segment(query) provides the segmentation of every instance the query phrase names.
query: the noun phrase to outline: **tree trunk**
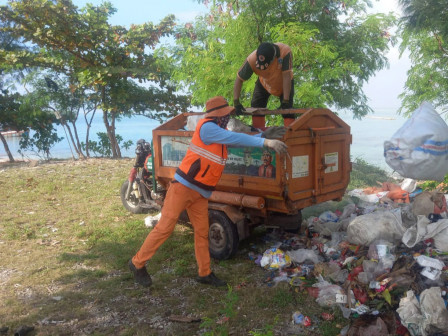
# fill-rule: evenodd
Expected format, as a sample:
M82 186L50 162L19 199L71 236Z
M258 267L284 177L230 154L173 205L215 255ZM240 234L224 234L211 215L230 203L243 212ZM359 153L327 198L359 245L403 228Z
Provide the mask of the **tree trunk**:
M6 152L9 158L10 162L15 162L15 161L11 153L8 145L6 140L2 134L0 132L0 138L4 146Z
M92 116L88 122L87 115L84 110L84 118L87 126L86 133L86 156L89 157L90 157L89 148L89 138L90 130L93 119L96 112L96 108L95 108L92 113Z
M114 112L112 115L112 124L111 126L113 131L114 139L114 145L118 154L118 157L121 158L121 151L118 143L116 139L115 128L116 115Z
M75 143L74 138L70 127L64 120L63 124L67 129L69 134L70 140L74 148L78 155L79 156L80 156L79 151Z
M117 158L119 157L117 152L116 149L116 144L115 133L113 128L109 123L107 116L107 111L103 111L103 119L107 132L107 133L109 140L113 158Z
M90 155L89 150L89 139L90 125L87 125L86 134L86 146L85 151L86 149L86 155L89 159Z
M111 149L113 158L119 158L116 148L115 130L110 125L107 116L108 110L106 102L106 95L104 85L101 89L102 93L103 111L103 121L105 125L110 144Z
M76 124L75 122L71 122L73 127L75 139L76 139L76 145L73 141L73 144L80 158L81 156L84 160L86 157L82 151L82 148L79 139L77 131Z

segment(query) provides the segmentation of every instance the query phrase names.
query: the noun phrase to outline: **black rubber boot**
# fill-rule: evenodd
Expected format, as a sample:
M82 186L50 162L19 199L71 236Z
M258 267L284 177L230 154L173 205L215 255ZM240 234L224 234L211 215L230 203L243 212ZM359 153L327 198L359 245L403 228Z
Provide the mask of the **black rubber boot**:
M205 284L206 284L218 287L226 286L227 284L226 282L216 277L212 271L209 275L202 277L198 276L196 280L200 283Z
M145 287L147 287L151 286L152 282L151 278L147 271L146 267L141 268L137 269L132 262L132 260L129 260L129 268L133 274L135 282Z

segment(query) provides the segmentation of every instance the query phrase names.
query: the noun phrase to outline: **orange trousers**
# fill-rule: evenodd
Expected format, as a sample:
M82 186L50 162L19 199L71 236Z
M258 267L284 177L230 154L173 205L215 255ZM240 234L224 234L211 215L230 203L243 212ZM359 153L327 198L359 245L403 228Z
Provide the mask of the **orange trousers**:
M171 183L167 193L161 213L161 218L153 230L149 233L140 249L132 259L133 263L137 269L144 267L147 261L151 259L158 249L172 233L178 220L179 215L186 209L194 231L195 254L198 266L198 270L199 276L206 276L211 273L208 234L209 229L208 208L208 199L204 198L201 194L187 187L180 183Z

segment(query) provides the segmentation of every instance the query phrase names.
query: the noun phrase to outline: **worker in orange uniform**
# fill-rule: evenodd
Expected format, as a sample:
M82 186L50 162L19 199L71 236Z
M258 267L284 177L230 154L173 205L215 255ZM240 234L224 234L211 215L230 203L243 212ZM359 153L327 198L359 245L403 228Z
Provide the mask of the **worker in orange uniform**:
M265 42L260 44L258 48L249 55L242 67L238 71L233 90L234 100L234 106L236 109L236 114L239 115L246 111L239 100L243 82L249 79L254 72L258 76L253 93L251 103L251 107L258 108L266 108L271 95L279 97L281 102L280 109L287 109L292 108L294 93L294 87L292 65L292 56L291 49L288 45L281 43L269 43ZM253 127L264 130L265 128L265 116L252 116ZM294 114L284 114L284 126L289 126L294 120Z
M189 147L186 154L176 172L174 178L169 186L159 222L149 234L138 252L129 262L129 267L137 283L146 287L151 285L152 281L145 266L165 240L171 235L178 220L180 213L186 209L194 230L195 254L198 266L198 282L215 286L225 286L226 282L215 276L210 267L210 259L208 234L209 230L208 207L208 199L221 177L227 157L227 145L253 147L265 147L273 149L278 153L285 153L288 147L282 142L273 138L281 138L285 132L284 128L277 127L268 129L264 132L254 135L233 132L226 130L230 115L236 109L230 106L223 97L219 96L209 99L206 103L206 116L198 122Z

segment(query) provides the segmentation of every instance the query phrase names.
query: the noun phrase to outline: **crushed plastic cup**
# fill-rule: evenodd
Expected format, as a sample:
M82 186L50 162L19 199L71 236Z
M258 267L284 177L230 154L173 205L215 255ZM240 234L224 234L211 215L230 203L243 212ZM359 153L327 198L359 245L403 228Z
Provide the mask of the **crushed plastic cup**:
M299 324L299 325L303 324L304 320L304 316L301 312L297 311L295 312L294 312L292 317L294 325L295 324Z
M303 321L303 325L306 327L308 327L312 325L312 323L310 317L306 316L305 316Z

